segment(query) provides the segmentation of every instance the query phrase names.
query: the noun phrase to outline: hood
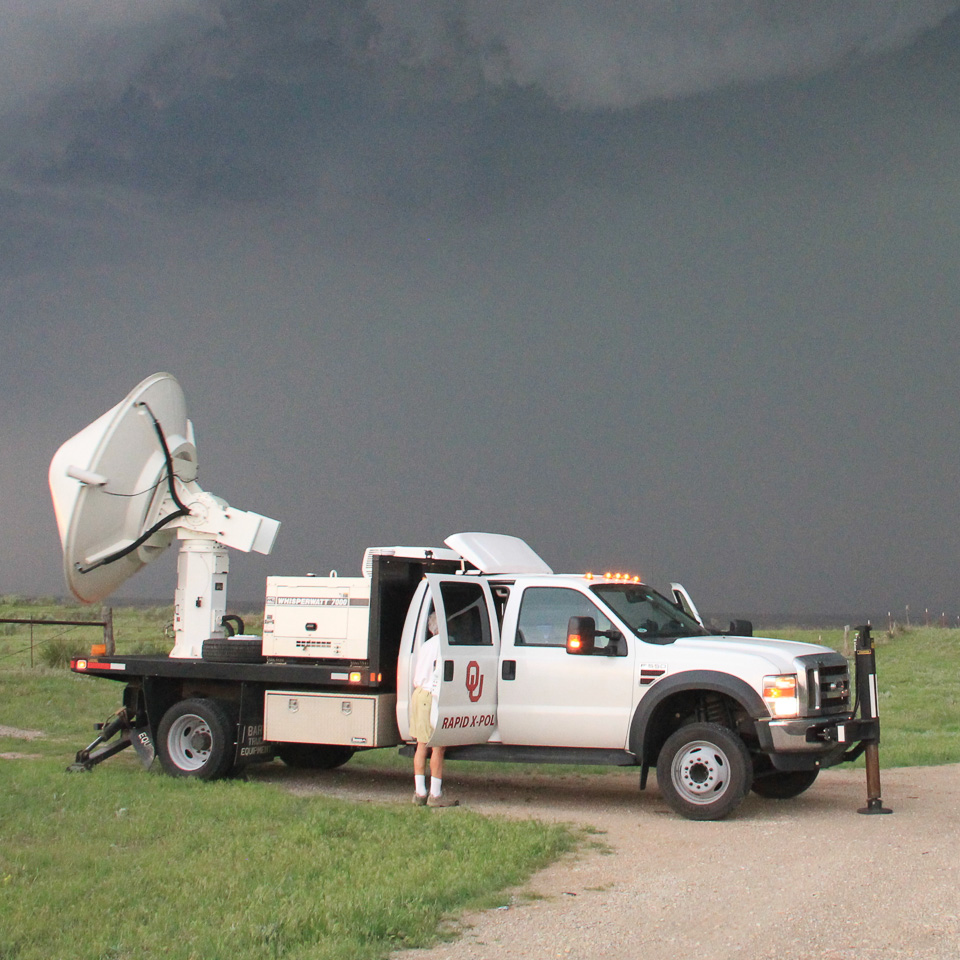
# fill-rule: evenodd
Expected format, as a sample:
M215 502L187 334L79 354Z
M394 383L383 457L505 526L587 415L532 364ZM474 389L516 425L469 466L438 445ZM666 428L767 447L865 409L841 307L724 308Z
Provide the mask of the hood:
M710 651L718 654L758 656L766 659L777 671L792 670L794 658L819 654L830 654L843 659L841 654L823 645L761 637L713 636L683 637L678 639L673 646L692 651Z

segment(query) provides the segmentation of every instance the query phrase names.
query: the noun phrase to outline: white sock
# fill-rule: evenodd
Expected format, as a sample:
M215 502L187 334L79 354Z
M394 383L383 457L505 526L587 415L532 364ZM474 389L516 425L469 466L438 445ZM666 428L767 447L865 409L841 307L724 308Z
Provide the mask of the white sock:
M442 781L439 779L431 777L430 794L435 797L441 796L442 786Z
M415 790L418 795L425 796L427 792L425 780L425 775L415 775Z

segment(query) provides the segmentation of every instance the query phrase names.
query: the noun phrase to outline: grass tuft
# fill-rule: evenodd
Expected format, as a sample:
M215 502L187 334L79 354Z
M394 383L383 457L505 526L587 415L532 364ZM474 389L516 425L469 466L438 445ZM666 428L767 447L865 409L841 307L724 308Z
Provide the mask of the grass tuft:
M38 660L45 666L51 668L65 668L69 666L71 660L79 656L83 656L87 652L85 648L77 639L65 638L60 638L45 642L39 647Z

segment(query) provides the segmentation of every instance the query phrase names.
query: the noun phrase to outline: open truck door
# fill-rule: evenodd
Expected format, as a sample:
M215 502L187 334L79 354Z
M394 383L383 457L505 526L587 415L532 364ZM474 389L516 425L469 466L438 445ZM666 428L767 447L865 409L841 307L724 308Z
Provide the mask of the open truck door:
M676 582L672 582L671 587L676 604L683 612L690 616L703 626L704 622L696 606L689 593L683 585Z
M443 665L439 692L436 699L436 728L429 744L437 746L485 743L496 728L496 715L500 638L493 598L488 584L472 578L428 573L426 577L432 607L437 614ZM431 605L425 603L421 609L422 618L428 617Z

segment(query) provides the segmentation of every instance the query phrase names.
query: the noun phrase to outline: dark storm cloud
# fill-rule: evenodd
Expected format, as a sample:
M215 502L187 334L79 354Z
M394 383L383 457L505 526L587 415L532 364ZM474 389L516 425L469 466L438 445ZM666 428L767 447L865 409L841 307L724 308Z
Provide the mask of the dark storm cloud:
M725 86L822 71L904 44L960 6L953 0L842 0L687 2L493 2L486 0L373 0L345 3L167 0L149 3L50 0L29 4L7 0L0 87L7 112L8 178L51 184L101 182L162 194L250 199L333 191L365 193L372 184L414 202L468 189L470 175L481 177L491 142L521 113L549 117L543 99L567 109L628 109L654 100L682 97Z
M951 0L709 0L683 0L668 4L653 0L398 0L310 3L300 0L221 0L152 0L149 4L121 0L3 0L1 103L9 109L68 84L115 96L131 83L145 95L163 98L188 94L192 87L217 80L229 82L246 73L310 88L333 63L382 71L385 84L404 84L393 71L405 71L408 92L462 94L479 80L492 85L536 86L561 102L579 107L621 108L654 98L684 96L733 82L747 82L824 70L842 62L900 46L939 23L959 5Z
M65 86L94 86L104 96L118 94L158 51L178 38L185 38L201 24L210 22L212 7L196 0L151 0L148 4L123 0L1 0L0 9L4 25L0 41L0 110L7 112L29 111L33 106Z
M904 43L960 5L942 0L909 3L848 0L657 3L564 3L419 0L326 3L254 0L125 2L121 0L48 0L34 4L4 0L7 13L0 70L0 136L6 158L0 173L0 209L9 225L0 238L3 274L19 273L41 247L66 258L80 255L90 229L129 248L130 225L142 215L136 196L239 202L294 198L324 212L353 208L380 220L413 209L488 210L555 195L568 175L616 178L619 159L603 147L623 138L616 124L584 109L624 109L738 83L816 72ZM643 168L645 143L662 139L656 110L642 117L650 132L624 174Z
M257 597L265 572L352 571L365 545L437 541L458 528L493 529L525 536L558 569L622 563L658 579L681 575L709 607L859 612L923 593L950 599L960 545L942 518L952 515L960 421L949 416L958 350L955 339L960 97L957 17L924 37L960 4L928 2L429 2L266 0L0 3L7 19L0 75L0 275L5 333L1 484L2 506L4 541L18 545L0 572L0 590L60 592L59 551L42 477L54 449L150 373L167 368L182 380L199 435L202 484L237 505L284 521L274 557L234 559L241 596ZM168 595L170 558L131 583L130 593Z
M601 0L591 3L549 0L465 0L368 0L380 26L377 45L410 65L439 69L468 56L474 58L486 83L538 87L562 104L583 108L629 108L651 99L684 96L724 85L820 71L848 60L900 46L956 9L958 4L944 0L904 3L897 0L787 0L741 0L737 2Z

